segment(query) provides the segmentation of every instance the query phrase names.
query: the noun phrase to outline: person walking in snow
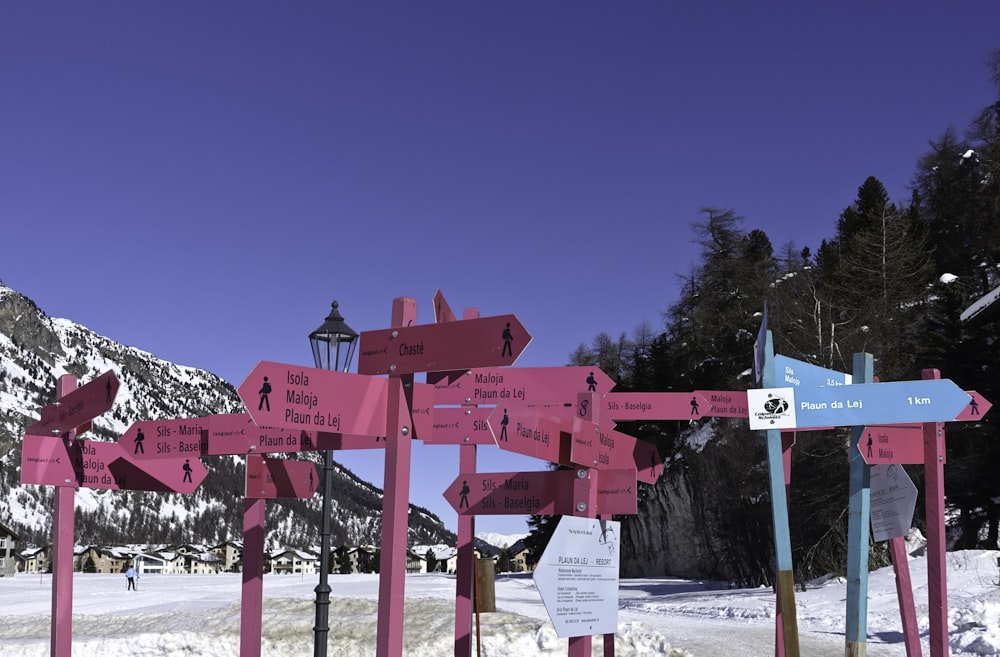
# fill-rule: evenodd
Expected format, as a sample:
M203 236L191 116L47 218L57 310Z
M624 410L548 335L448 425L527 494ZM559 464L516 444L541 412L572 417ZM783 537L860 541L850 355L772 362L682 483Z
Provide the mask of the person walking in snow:
M137 574L133 566L130 565L126 571L125 570L125 575L127 579L127 590L136 590L135 579L137 578Z

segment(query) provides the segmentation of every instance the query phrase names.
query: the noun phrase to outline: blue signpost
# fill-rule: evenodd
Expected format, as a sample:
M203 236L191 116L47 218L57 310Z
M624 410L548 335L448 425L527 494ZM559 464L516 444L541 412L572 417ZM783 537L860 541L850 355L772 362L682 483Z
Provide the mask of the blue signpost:
M851 375L787 357L782 355L775 355L774 362L776 373L776 382L778 386L789 386L797 388L809 388L814 387L847 385L852 383Z
M795 428L837 426L861 426L869 424L887 424L953 421L969 404L970 396L953 382L946 379L877 383L859 383L852 385L794 389Z
M799 657L799 644L795 598L793 565L791 551L787 493L785 486L784 461L780 429L768 429L767 434L767 445L774 538L775 542L776 582L778 609L780 616L780 636L784 645L775 646L784 657ZM772 335L769 330L764 330L765 338L761 355L763 387L767 388L775 385L775 371Z
M858 443L864 431L863 422L852 422L851 435L849 490L849 503L847 557L847 615L845 625L846 655L863 657L866 653L870 502L870 467L863 459ZM872 354L858 353L854 355L853 376L860 383L849 387L867 389L890 384L870 384L874 376ZM869 406L873 407L876 402L869 401Z

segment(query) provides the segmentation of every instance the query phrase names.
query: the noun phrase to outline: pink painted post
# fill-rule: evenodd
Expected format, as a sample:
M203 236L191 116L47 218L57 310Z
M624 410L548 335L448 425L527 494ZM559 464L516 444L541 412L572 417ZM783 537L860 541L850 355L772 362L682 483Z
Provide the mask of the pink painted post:
M591 518L596 518L597 498L597 470L583 468L578 470L578 477L574 482L574 492L573 497L575 506L573 515ZM568 657L590 657L592 653L593 635L570 637L568 641ZM581 472L586 476L579 476ZM593 409L595 404L590 404ZM595 415L594 420L598 420Z
M928 607L930 657L944 657L949 654L946 573L946 544L944 512L944 480L943 465L945 449L944 423L923 423L924 447L925 501L927 544ZM940 379L940 372L936 369L924 369L922 373L922 379Z
M458 515L458 550L456 572L455 639L455 657L470 657L472 649L471 638L473 606L472 601L476 562L474 547L475 515ZM475 473L477 466L476 460L477 454L476 445L459 445L459 473Z
M412 446L411 441L411 427L407 418L400 417L399 408L404 386L412 392L413 374L390 375L387 409L385 467L377 630L376 657L397 657L403 654L403 626L408 524L408 508ZM416 300L400 296L393 301L391 325L396 328L416 323Z
M897 597L900 609L906 652L907 657L922 657L919 630L917 623L912 585L908 563L908 557L905 547L905 540L902 536L889 539L889 545L896 581Z
M52 556L53 578L50 647L50 657L71 657L72 649L73 552L74 534L74 505L75 487L57 486L55 490ZM56 398L62 398L77 388L77 378L71 375L62 375L57 382ZM62 435L67 444L74 442L75 430Z
M475 515L459 515L457 523L458 535L456 574L455 637L455 657L470 657L472 653L471 637L473 609L473 597L477 565L474 547L475 527ZM477 468L477 448L475 444L464 444L459 446L459 473L475 473ZM473 319L479 316L477 309L465 309L463 319ZM438 313L438 321L454 321L454 317L444 317Z
M240 637L240 657L261 657L262 627L263 565L264 536L266 505L266 499L244 498L243 535L244 546L242 558L243 568Z

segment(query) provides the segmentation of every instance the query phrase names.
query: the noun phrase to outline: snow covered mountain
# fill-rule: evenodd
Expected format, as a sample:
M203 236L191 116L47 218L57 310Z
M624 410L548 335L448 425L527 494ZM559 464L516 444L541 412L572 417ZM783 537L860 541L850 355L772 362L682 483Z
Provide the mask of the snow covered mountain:
M38 420L40 409L53 400L57 377L73 373L82 385L108 370L114 370L121 384L111 411L94 420L92 429L83 438L114 442L136 420L194 417L244 411L233 385L208 372L164 361L143 350L119 344L67 319L50 318L31 300L0 283L0 520L35 546L50 542L53 488L20 484L21 440L25 427ZM241 539L244 469L242 457L213 457L203 459L210 474L193 495L79 489L76 495L76 541L82 543L213 543ZM332 532L333 544L377 544L380 536L382 492L338 465L335 471ZM269 502L266 526L268 547L317 545L321 503L318 496L309 500L276 500ZM454 535L428 510L410 505L410 540L424 544L454 543ZM319 460L319 455L306 454L302 456Z

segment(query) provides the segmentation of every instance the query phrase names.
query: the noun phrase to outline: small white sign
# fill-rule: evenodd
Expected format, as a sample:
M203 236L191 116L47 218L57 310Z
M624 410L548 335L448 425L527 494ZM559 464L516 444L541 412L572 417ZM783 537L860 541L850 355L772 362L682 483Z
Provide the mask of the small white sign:
M620 522L568 516L563 515L532 576L558 637L574 637L601 634L613 634L617 631L618 611L620 536Z
M903 467L898 464L881 464L871 466L870 475L870 492L871 520L873 540L877 542L906 536L911 528L917 494L917 489Z
M789 429L796 428L795 401L795 390L791 386L786 388L752 389L747 391L750 430Z

